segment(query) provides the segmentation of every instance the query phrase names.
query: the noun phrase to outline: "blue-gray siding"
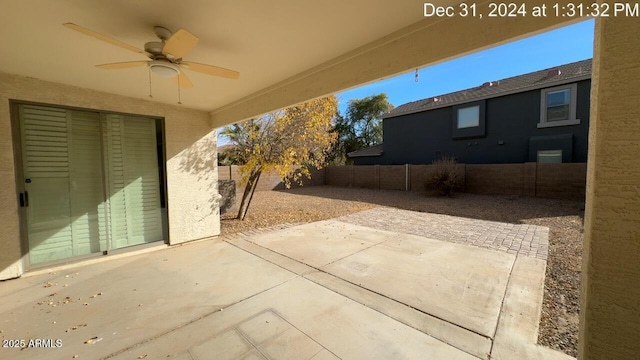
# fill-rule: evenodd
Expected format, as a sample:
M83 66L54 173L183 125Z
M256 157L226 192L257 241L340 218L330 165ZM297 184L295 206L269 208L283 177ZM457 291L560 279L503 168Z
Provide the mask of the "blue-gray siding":
M384 147L384 155L377 157L362 157L354 159L356 165L385 164L427 164L443 156L455 156L460 163L477 164L523 163L536 160L537 150L563 148L564 162L586 162L587 156L591 80L577 82L577 118L581 120L580 125L544 128L537 128L540 118L541 89L503 96L486 100L486 132L484 137L454 140L452 136L453 107L442 108L385 119L383 123Z

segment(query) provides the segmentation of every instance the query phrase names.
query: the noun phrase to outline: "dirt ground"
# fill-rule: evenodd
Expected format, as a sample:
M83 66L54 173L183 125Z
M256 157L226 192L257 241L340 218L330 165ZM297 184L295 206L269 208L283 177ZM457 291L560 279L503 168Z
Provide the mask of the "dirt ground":
M237 210L236 206L222 216L222 235L286 223L312 222L341 216L380 206L502 222L531 224L549 227L549 253L547 265L543 305L538 343L577 357L580 284L582 253L584 202L579 201L546 199L512 196L493 196L469 194L457 194L450 198L400 191L394 191L314 186L281 191L256 191L245 221L234 220Z

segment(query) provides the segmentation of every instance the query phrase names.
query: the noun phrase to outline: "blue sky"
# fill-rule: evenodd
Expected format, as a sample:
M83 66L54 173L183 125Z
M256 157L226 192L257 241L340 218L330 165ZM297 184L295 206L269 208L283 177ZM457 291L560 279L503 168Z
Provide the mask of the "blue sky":
M341 114L345 114L348 101L384 92L388 95L390 101L395 107L409 102L478 86L488 81L498 80L563 64L593 57L594 21L589 20L569 26L472 54L439 64L419 69L419 81L415 83L415 69L407 73L342 92L336 94L339 100L339 109Z
M475 53L439 64L419 69L419 81L415 83L415 68L407 73L342 92L336 94L339 100L339 112L345 114L348 101L384 92L388 95L390 102L396 107L405 103L430 97L478 86L488 81L498 80L563 64L593 57L594 20L590 20ZM219 137L219 146L228 142L226 138Z

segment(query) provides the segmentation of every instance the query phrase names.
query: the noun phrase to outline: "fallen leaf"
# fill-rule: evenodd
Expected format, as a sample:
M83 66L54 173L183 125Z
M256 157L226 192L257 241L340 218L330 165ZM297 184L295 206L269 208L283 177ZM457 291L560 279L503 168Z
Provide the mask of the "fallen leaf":
M104 339L100 338L97 338L99 337L95 336L89 339L84 342L86 344L94 344Z
M67 332L75 330L81 327L85 327L87 326L86 322L85 324L82 324L74 326L66 330L65 332Z

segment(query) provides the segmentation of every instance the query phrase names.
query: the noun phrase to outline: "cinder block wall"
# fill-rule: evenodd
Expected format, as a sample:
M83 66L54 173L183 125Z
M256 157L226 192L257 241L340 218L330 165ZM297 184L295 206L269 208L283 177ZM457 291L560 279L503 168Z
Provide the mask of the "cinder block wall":
M377 170L375 165L364 165L362 166L357 166L353 167L353 186L360 188L378 188L378 181Z
M586 163L568 164L538 164L537 168L536 189L537 196L554 198L559 197L563 197L580 199L585 197L585 187L587 168Z
M231 166L218 166L218 178L221 180L234 180L236 183L236 194L241 197L244 190L244 186L241 183L242 176L237 165L233 165ZM261 191L280 190L285 189L284 183L279 175L275 172L267 172L262 174L261 174L256 191ZM311 179L303 177L302 182L302 186L325 185L325 168L319 170L315 169L310 169ZM290 187L299 187L300 185L292 182Z
M379 189L394 190L406 190L406 166L381 165L383 166L379 166Z
M463 177L464 191L468 193L487 194L518 195L557 198L584 199L586 179L586 163L546 164L526 163L524 164L459 164L458 168ZM353 187L392 190L405 190L408 184L409 191L420 192L425 190L425 180L429 173L433 169L432 165L409 165L407 170L407 165L364 165L360 166L332 166L325 168L323 175L324 182L319 181L314 183L341 187ZM407 174L409 180L407 185Z
M526 163L522 164L459 164L458 168L463 177L464 193L536 196L554 198L585 199L586 163L544 164ZM311 179L303 179L303 186L325 185L341 187L351 187L390 190L405 190L409 185L409 191L418 192L425 191L425 180L431 170L433 165L409 165L407 170L407 165L362 165L358 166L331 166L318 170L313 169ZM280 190L285 188L281 178L275 173L264 173L261 177L256 191ZM237 166L218 166L218 175L221 180L228 179L236 180L236 191L240 196L244 190L244 186L240 186L241 176ZM292 184L292 188L300 185ZM409 180L407 185L407 172Z
M325 183L326 185L342 187L352 187L351 178L353 166L330 166L325 169Z
M523 195L524 183L524 164L504 164L488 165L483 164L481 165L466 165L465 178L465 191L470 193L485 194L498 194Z
M410 165L409 172L410 185L409 187L410 191L418 192L425 191L425 183L424 185L426 175L430 168L430 165Z

